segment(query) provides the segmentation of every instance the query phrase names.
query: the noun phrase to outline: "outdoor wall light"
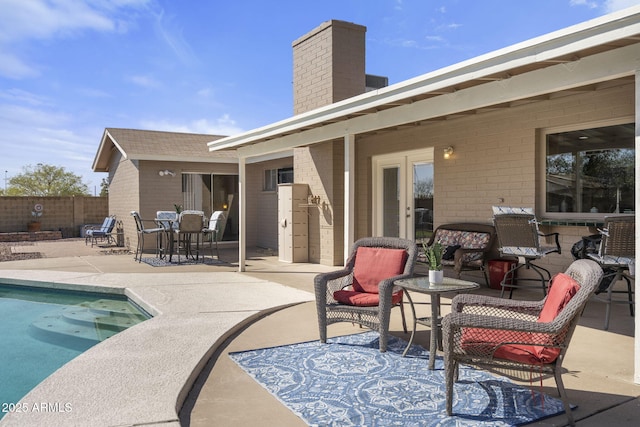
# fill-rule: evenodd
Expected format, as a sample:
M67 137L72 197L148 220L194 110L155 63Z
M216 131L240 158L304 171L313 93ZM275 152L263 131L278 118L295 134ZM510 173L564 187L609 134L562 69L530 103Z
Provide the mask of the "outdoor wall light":
M453 147L449 146L445 148L444 149L444 159L451 159L449 158L453 155L454 151Z
M173 177L176 175L175 172L168 170L164 169L166 170L161 170L158 172L159 176L169 176Z

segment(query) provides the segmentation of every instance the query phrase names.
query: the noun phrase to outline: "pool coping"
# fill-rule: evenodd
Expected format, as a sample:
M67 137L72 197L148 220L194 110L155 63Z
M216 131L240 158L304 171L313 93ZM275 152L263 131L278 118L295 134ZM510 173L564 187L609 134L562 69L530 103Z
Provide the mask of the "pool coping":
M33 286L33 282L50 283L52 288L124 294L155 317L126 330L95 346L66 364L46 379L24 397L17 407L24 411L8 413L0 421L0 426L101 425L136 425L145 424L180 425L178 413L194 382L217 347L238 330L268 312L315 299L312 293L235 272L202 273L198 272L149 274L145 273L86 273L39 270L2 270L0 280L8 284Z

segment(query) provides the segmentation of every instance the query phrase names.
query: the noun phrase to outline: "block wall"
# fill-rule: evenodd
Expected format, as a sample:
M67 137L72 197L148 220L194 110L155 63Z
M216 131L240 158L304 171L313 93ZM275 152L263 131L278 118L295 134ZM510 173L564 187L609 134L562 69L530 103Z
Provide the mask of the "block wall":
M334 141L315 145L311 147L298 148L294 150L294 182L308 184L310 195L319 197L319 204L308 208L309 218L309 262L318 263L325 265L339 265L343 263L342 255L343 225L343 155L344 149L340 141Z
M37 219L41 224L41 231L59 231L62 237L79 237L82 226L86 224L101 224L108 213L108 199L104 197L71 196L63 197L0 197L0 233L27 232L27 223ZM42 215L38 217L32 215L36 204L43 205Z
M371 158L376 155L434 146L434 226L444 223L469 221L486 223L492 220L492 205L523 206L536 206L541 195L537 193L544 179L543 144L539 137L541 129L576 125L590 127L612 120L634 121L635 107L634 84L621 86L504 109L496 112L477 114L455 119L433 122L404 130L393 131L357 139L356 218L356 238L370 235L372 231ZM543 227L543 232L561 232L562 256L547 256L543 262L556 271L563 270L572 261L570 248L580 237L595 232L587 227ZM443 149L448 146L454 147L454 154L450 160L443 160Z
M293 42L293 88L294 114L300 114L365 92L365 37L366 27L341 21L332 20L324 23L304 36Z

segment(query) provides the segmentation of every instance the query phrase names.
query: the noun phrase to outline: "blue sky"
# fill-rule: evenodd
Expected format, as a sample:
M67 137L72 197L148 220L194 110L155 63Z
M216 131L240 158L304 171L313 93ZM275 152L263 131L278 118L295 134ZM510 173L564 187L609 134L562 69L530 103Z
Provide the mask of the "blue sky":
M338 19L366 26L366 72L386 76L392 84L501 48L638 4L640 0L328 0L317 1L283 0L0 0L0 171L6 178L22 172L23 166L46 162L80 175L94 193L105 174L93 173L91 166L105 127L114 127L232 135L292 116L292 42L327 20Z

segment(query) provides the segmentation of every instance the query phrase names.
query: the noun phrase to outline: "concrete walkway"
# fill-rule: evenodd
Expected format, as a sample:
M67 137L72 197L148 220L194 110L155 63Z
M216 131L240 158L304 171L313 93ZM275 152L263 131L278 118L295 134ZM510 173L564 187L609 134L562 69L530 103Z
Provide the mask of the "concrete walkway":
M250 254L246 273L237 273L235 265L217 266L204 265L155 268L134 262L131 255L100 255L98 249L83 248L84 242L37 242L32 250L40 252L45 258L35 260L0 262L0 281L23 280L50 281L61 287L87 285L124 292L157 316L98 345L63 367L25 397L24 402L71 403L69 412L30 412L5 416L0 425L44 425L113 426L117 425L250 426L260 425L301 426L305 424L239 368L227 357L228 352L318 339L312 291L313 276L318 272L335 269L312 264L287 264L265 254ZM571 401L579 406L574 412L579 426L635 426L640 418L640 386L633 383L633 320L624 306L614 311L609 332L602 331L604 307L598 302L589 303L574 337L564 365L567 370L563 377ZM333 336L362 331L351 324L330 325L329 334ZM407 338L401 331L399 312L393 312L391 329L394 334ZM566 417L559 416L533 424L538 426L564 425ZM427 328L418 332L417 343L427 347L430 334ZM553 379L545 379L542 390L555 395ZM236 260L235 250L223 250L222 259ZM498 292L484 288L482 292Z

